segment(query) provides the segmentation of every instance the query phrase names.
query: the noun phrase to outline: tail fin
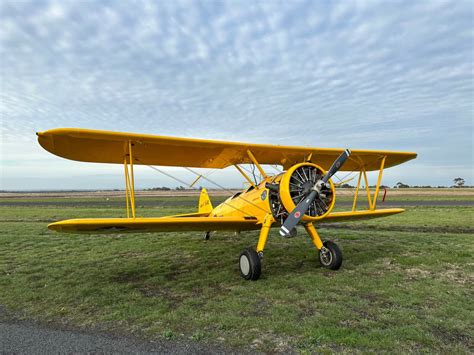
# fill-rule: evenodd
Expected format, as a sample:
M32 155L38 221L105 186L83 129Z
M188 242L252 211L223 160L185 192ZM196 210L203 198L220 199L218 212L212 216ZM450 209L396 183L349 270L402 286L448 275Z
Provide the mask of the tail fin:
M199 202L199 207L198 212L204 214L209 214L212 212L213 208L212 204L210 200L207 192L205 188L204 187L201 191Z

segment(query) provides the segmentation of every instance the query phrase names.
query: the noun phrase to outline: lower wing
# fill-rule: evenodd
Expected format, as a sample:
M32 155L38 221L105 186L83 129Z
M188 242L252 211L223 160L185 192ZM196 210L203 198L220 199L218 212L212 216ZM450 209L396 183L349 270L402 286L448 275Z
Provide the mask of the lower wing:
M183 215L182 216L154 218L101 218L73 219L56 222L48 225L48 228L59 232L82 233L110 233L133 232L155 232L178 231L204 231L227 230L235 230L237 231L259 229L261 226L257 222L257 218L221 217L195 217Z
M392 208L390 209L368 210L351 211L337 212L333 212L320 221L321 224L330 223L348 221L369 219L383 217L392 215L404 212L406 210L399 208Z
M56 222L48 225L49 229L60 232L81 233L110 233L133 232L200 231L232 230L239 231L260 229L261 227L256 218L250 217L199 217L199 213L194 214L188 214L171 217L147 218L99 218L73 219ZM320 222L327 223L376 218L401 213L404 209L395 208L393 209L368 210L344 212L337 212L331 213Z

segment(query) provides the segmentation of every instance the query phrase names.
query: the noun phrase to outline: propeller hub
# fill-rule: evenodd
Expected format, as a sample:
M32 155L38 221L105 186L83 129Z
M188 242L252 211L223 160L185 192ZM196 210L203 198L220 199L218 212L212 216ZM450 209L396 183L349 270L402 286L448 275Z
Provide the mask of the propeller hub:
M313 183L310 181L305 181L304 184L302 184L301 188L303 193L306 195L308 195L311 191L313 188Z

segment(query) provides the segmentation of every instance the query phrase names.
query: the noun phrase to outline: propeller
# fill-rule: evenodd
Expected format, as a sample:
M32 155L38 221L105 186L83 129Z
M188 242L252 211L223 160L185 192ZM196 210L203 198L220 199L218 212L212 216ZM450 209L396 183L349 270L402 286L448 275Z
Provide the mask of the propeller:
M287 237L291 232L292 229L296 227L296 226L303 217L312 203L321 193L322 188L327 186L329 180L342 166L351 154L350 150L346 149L334 162L325 176L320 180L316 182L311 191L309 195L302 199L289 215L280 229L280 235Z

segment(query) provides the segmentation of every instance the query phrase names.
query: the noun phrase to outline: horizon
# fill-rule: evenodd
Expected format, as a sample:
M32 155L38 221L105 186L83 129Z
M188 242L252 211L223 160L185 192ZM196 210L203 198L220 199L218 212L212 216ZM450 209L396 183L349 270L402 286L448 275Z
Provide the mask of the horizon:
M203 188L209 191L240 191L244 189L242 187L232 186L223 188L213 187L206 187L198 185L197 187L188 187L181 185L167 185L143 187L135 188L135 191L199 191ZM125 192L125 187L120 188L102 187L97 188L83 189L53 189L29 189L7 190L0 189L0 193L39 193L72 192ZM398 182L392 186L383 183L379 186L382 188L394 189L398 190L411 189L469 189L474 188L474 185L469 185L455 186L454 184L448 185L439 185L435 186L427 185L407 185L407 187L397 187ZM348 186L343 186L337 187L343 189L354 189L357 187L348 182ZM374 188L376 185L369 184L369 188ZM361 183L361 189L365 188L365 184Z
M411 151L419 153L416 159L384 171L382 184L392 186L399 181L409 185L451 186L455 177L465 178L465 185L473 185L474 84L473 75L473 7L470 1L390 2L341 1L267 2L250 3L235 1L130 2L7 1L0 2L0 115L2 123L0 129L0 190L95 190L124 188L123 166L70 161L48 154L36 141L36 132L61 127L75 127L184 137L285 145ZM136 166L136 189L174 185L171 178ZM242 186L243 179L234 168L213 172L212 179L226 187ZM194 176L175 168L163 167L164 171L191 183ZM369 184L375 183L371 173Z

